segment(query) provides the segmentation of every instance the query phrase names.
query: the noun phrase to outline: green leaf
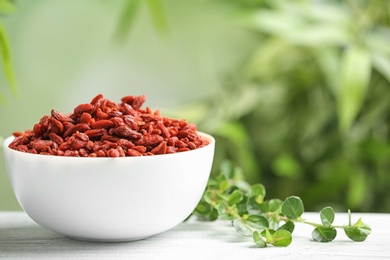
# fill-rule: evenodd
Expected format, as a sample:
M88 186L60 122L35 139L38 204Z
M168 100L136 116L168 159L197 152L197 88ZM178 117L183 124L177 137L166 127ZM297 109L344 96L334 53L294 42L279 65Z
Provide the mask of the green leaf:
M208 217L209 217L209 221L214 221L218 219L219 215L217 210L216 209L212 209L212 210Z
M286 223L278 228L278 230L286 230L290 232L290 233L294 233L293 232L295 228L295 226L294 222L290 221L287 221Z
M260 204L257 203L259 208L261 212L266 213L271 212L270 209L269 203L270 202L266 201Z
M390 82L390 59L382 54L374 53L372 59L373 57L373 67L381 74L385 77L388 82Z
M280 221L278 217L268 217L269 227L270 229L277 230L280 226Z
M13 13L15 12L15 8L14 6L10 1L6 0L0 0L0 13L6 13L8 14Z
M203 197L204 201L210 204L211 204L213 203L212 198L212 192L210 190L206 190L203 195Z
M276 230L268 228L265 229L259 233L264 237L267 237L267 235L270 242L272 240L272 236L276 231Z
M218 212L219 215L223 216L227 214L227 210L228 206L227 202L223 201L222 201L218 203L217 202L216 208Z
M291 244L292 240L292 236L290 232L282 229L283 230L278 230L272 235L273 245L279 247L286 247Z
M267 32L276 35L282 35L288 32L300 27L302 23L301 19L295 15L287 12L280 12L270 11L263 9L265 10L254 12L252 14L244 16L243 23L244 23L251 27L259 30L263 32Z
M335 214L334 215L334 210L330 207L325 207L320 211L320 215L322 224L326 227L331 227L332 224L334 220Z
M336 97L338 96L339 86L339 78L340 56L338 50L334 48L330 47L323 47L313 54L316 55L317 61L321 70L321 71L325 78L328 87L332 94Z
M246 220L248 225L259 230L261 230L265 228L268 228L269 226L268 220L263 216L258 214L254 214L256 215L249 215L247 219Z
M247 210L247 197L245 196L243 196L243 199L237 204L233 204L237 207L238 213L238 214L242 216L245 215L249 214L249 212Z
M279 7L271 9L262 8L262 11L247 15L242 21L255 29L268 33L278 38L282 38L292 44L313 46L330 45L335 46L345 44L351 37L350 29L348 30L349 21L350 19L347 12L342 9L330 4L321 3L299 4L293 4L288 1L279 1Z
M264 198L266 194L266 190L263 184L257 183L259 184L256 184L252 185L250 189L249 196L255 196L256 202L260 204L261 203L262 203Z
M229 183L226 179L225 181L223 181L219 184L219 188L220 192L223 192L229 188Z
M219 215L217 210L213 208L210 204L203 200L201 200L198 204L196 208L194 209L193 214L204 220L213 221L217 219Z
M238 190L234 190L233 193L229 196L228 203L231 205L237 204L241 202L243 200L244 196L243 192L237 189Z
M350 128L354 121L362 106L370 80L371 72L371 57L369 52L364 48L357 46L349 46L344 51L341 62L340 73L340 90L337 97L338 107L339 127L342 133L346 133Z
M271 199L268 201L269 211L272 212L277 212L281 207L283 203L283 201L279 199Z
M227 202L229 198L230 195L225 193L219 193L217 194L218 198L219 199L223 201L226 201Z
M337 233L336 229L332 228L324 227L318 227L314 229L312 233L312 237L315 241L320 242L329 242L333 241L337 234Z
M0 51L2 59L5 74L12 91L15 96L16 96L18 91L13 69L11 57L11 53L9 45L8 36L4 27L2 23L0 23Z
M283 214L289 219L296 219L302 215L304 211L304 208L302 200L299 197L295 196L290 196L292 197L288 197L283 203L281 208L282 210L282 214Z
M123 12L120 17L120 19L114 35L115 40L119 42L123 42L125 40L129 33L134 23L135 18L138 12L141 1L139 0L127 0L126 6L124 7Z
M267 228L261 233L265 235L266 241L268 243L272 243L273 241L273 236L274 232L272 232L272 235L269 229Z
M251 196L253 197L249 197L246 202L246 209L249 214L257 214L261 212L262 212L260 208L261 204L260 204L256 201L256 197L258 196Z
M208 215L211 211L211 206L203 200L201 200L196 207L195 210L196 213L203 216Z
M277 212L279 210L283 203L283 201L279 199L272 199L268 201L266 201L264 202L259 205L260 210L265 213L270 212Z
M161 34L168 32L168 27L166 18L163 6L160 0L147 0L147 4L149 8L155 27L157 31Z
M367 225L362 226L364 227L355 227L345 228L344 230L346 235L352 240L356 242L361 242L365 241L368 236L371 232L371 228Z
M230 207L226 201L221 201L217 203L216 208L216 209L218 213L220 218L222 219L229 220L233 220L234 218L234 217L231 212L236 212L237 210L236 206L234 205Z
M250 228L241 220L237 218L236 217L233 221L233 225L237 232L244 236L252 236L252 232Z
M367 236L371 233L371 229L367 224L363 223L361 217L356 223L344 229L345 232L348 237L352 240L356 242L361 242L366 240ZM349 215L350 217L350 213L349 211Z
M314 25L308 24L303 26L298 30L293 30L284 34L283 37L289 42L296 45L312 46L315 47L342 44L350 40L350 36L346 30L346 28L338 28L337 26L323 25Z
M207 188L212 188L218 186L219 182L217 179L214 179L210 178L207 183Z
M255 243L258 247L263 248L267 246L266 242L264 240L258 231L254 231L252 236Z
M376 29L371 31L366 34L365 43L369 49L380 56L389 56L390 54L390 47L388 43L389 43L390 39L390 31L388 27L378 26Z

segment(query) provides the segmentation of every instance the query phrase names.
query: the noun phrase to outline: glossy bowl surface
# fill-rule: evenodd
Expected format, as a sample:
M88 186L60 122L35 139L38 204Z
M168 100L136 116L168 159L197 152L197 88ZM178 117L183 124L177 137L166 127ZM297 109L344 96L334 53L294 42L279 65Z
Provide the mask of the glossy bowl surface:
M12 142L13 137L6 138L3 146L7 173L17 200L25 212L36 222L42 226L54 231L76 239L94 241L128 241L142 239L169 230L177 225L190 215L201 198L207 183L210 173L214 156L215 142L213 137L204 133L198 133L211 141L207 146L190 151L172 154L149 156L113 158L95 158L67 157L31 154L17 151L7 147Z

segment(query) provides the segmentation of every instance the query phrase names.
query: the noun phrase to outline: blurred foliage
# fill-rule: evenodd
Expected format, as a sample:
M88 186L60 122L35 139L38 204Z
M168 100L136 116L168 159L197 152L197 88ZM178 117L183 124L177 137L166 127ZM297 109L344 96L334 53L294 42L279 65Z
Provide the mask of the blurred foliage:
M16 95L17 91L17 87L12 64L11 53L9 44L8 35L4 26L1 20L0 21L0 55L5 76L8 82L14 95ZM15 8L11 1L5 0L0 0L0 17L1 19L3 15L8 14L15 12ZM0 102L4 102L5 100L4 96L2 95L0 90Z
M237 72L226 75L223 87L216 90L208 100L189 108L199 122L200 129L212 133L217 139L216 164L227 157L241 166L251 182L260 181L268 187L270 197L283 197L293 194L300 196L309 210L318 210L323 206L330 203L337 209L344 210L390 212L390 199L388 192L390 185L390 101L390 2L385 0L334 1L304 0L287 1L279 0L258 0L236 1L230 0L230 4L234 7L234 17L244 27L259 36L258 46L244 64L237 65Z

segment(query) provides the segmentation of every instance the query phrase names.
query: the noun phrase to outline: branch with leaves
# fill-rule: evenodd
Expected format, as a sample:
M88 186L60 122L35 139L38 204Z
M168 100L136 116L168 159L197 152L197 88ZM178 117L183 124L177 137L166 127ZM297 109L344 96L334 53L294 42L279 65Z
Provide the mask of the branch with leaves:
M313 240L320 242L329 242L335 240L337 233L337 229L342 229L351 240L359 242L364 241L371 232L371 228L360 219L356 223L352 223L351 211L348 211L349 221L348 225L334 225L333 223L335 216L334 210L330 207L323 208L320 212L321 223L314 223L306 220L301 216L304 212L304 205L301 199L296 196L290 196L283 201L279 199L275 199L265 200L266 190L263 184L257 184L251 185L244 180L241 169L228 162L224 162L221 167L221 173L215 178L210 179L205 192L201 200L192 214L203 220L213 221L217 219L222 219L231 221L233 226L237 232L244 236L251 237L258 247L265 247L269 245L280 247L287 247L292 241L292 235L296 223L300 223L310 225L314 227L312 234Z

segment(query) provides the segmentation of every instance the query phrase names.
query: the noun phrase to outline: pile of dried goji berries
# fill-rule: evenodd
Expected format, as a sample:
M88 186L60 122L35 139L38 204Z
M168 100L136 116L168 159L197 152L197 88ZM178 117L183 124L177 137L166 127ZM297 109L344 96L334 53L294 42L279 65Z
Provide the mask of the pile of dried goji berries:
M104 98L100 93L89 103L77 105L72 114L64 115L52 109L50 116L45 116L30 130L12 133L15 137L9 148L24 152L49 155L91 157L117 157L165 154L187 151L199 148L207 145L210 142L198 134L196 126L184 120L173 119L161 116L158 110L154 112L148 107L144 109L140 108L146 100L145 96L126 96L121 99L122 103L116 103Z

